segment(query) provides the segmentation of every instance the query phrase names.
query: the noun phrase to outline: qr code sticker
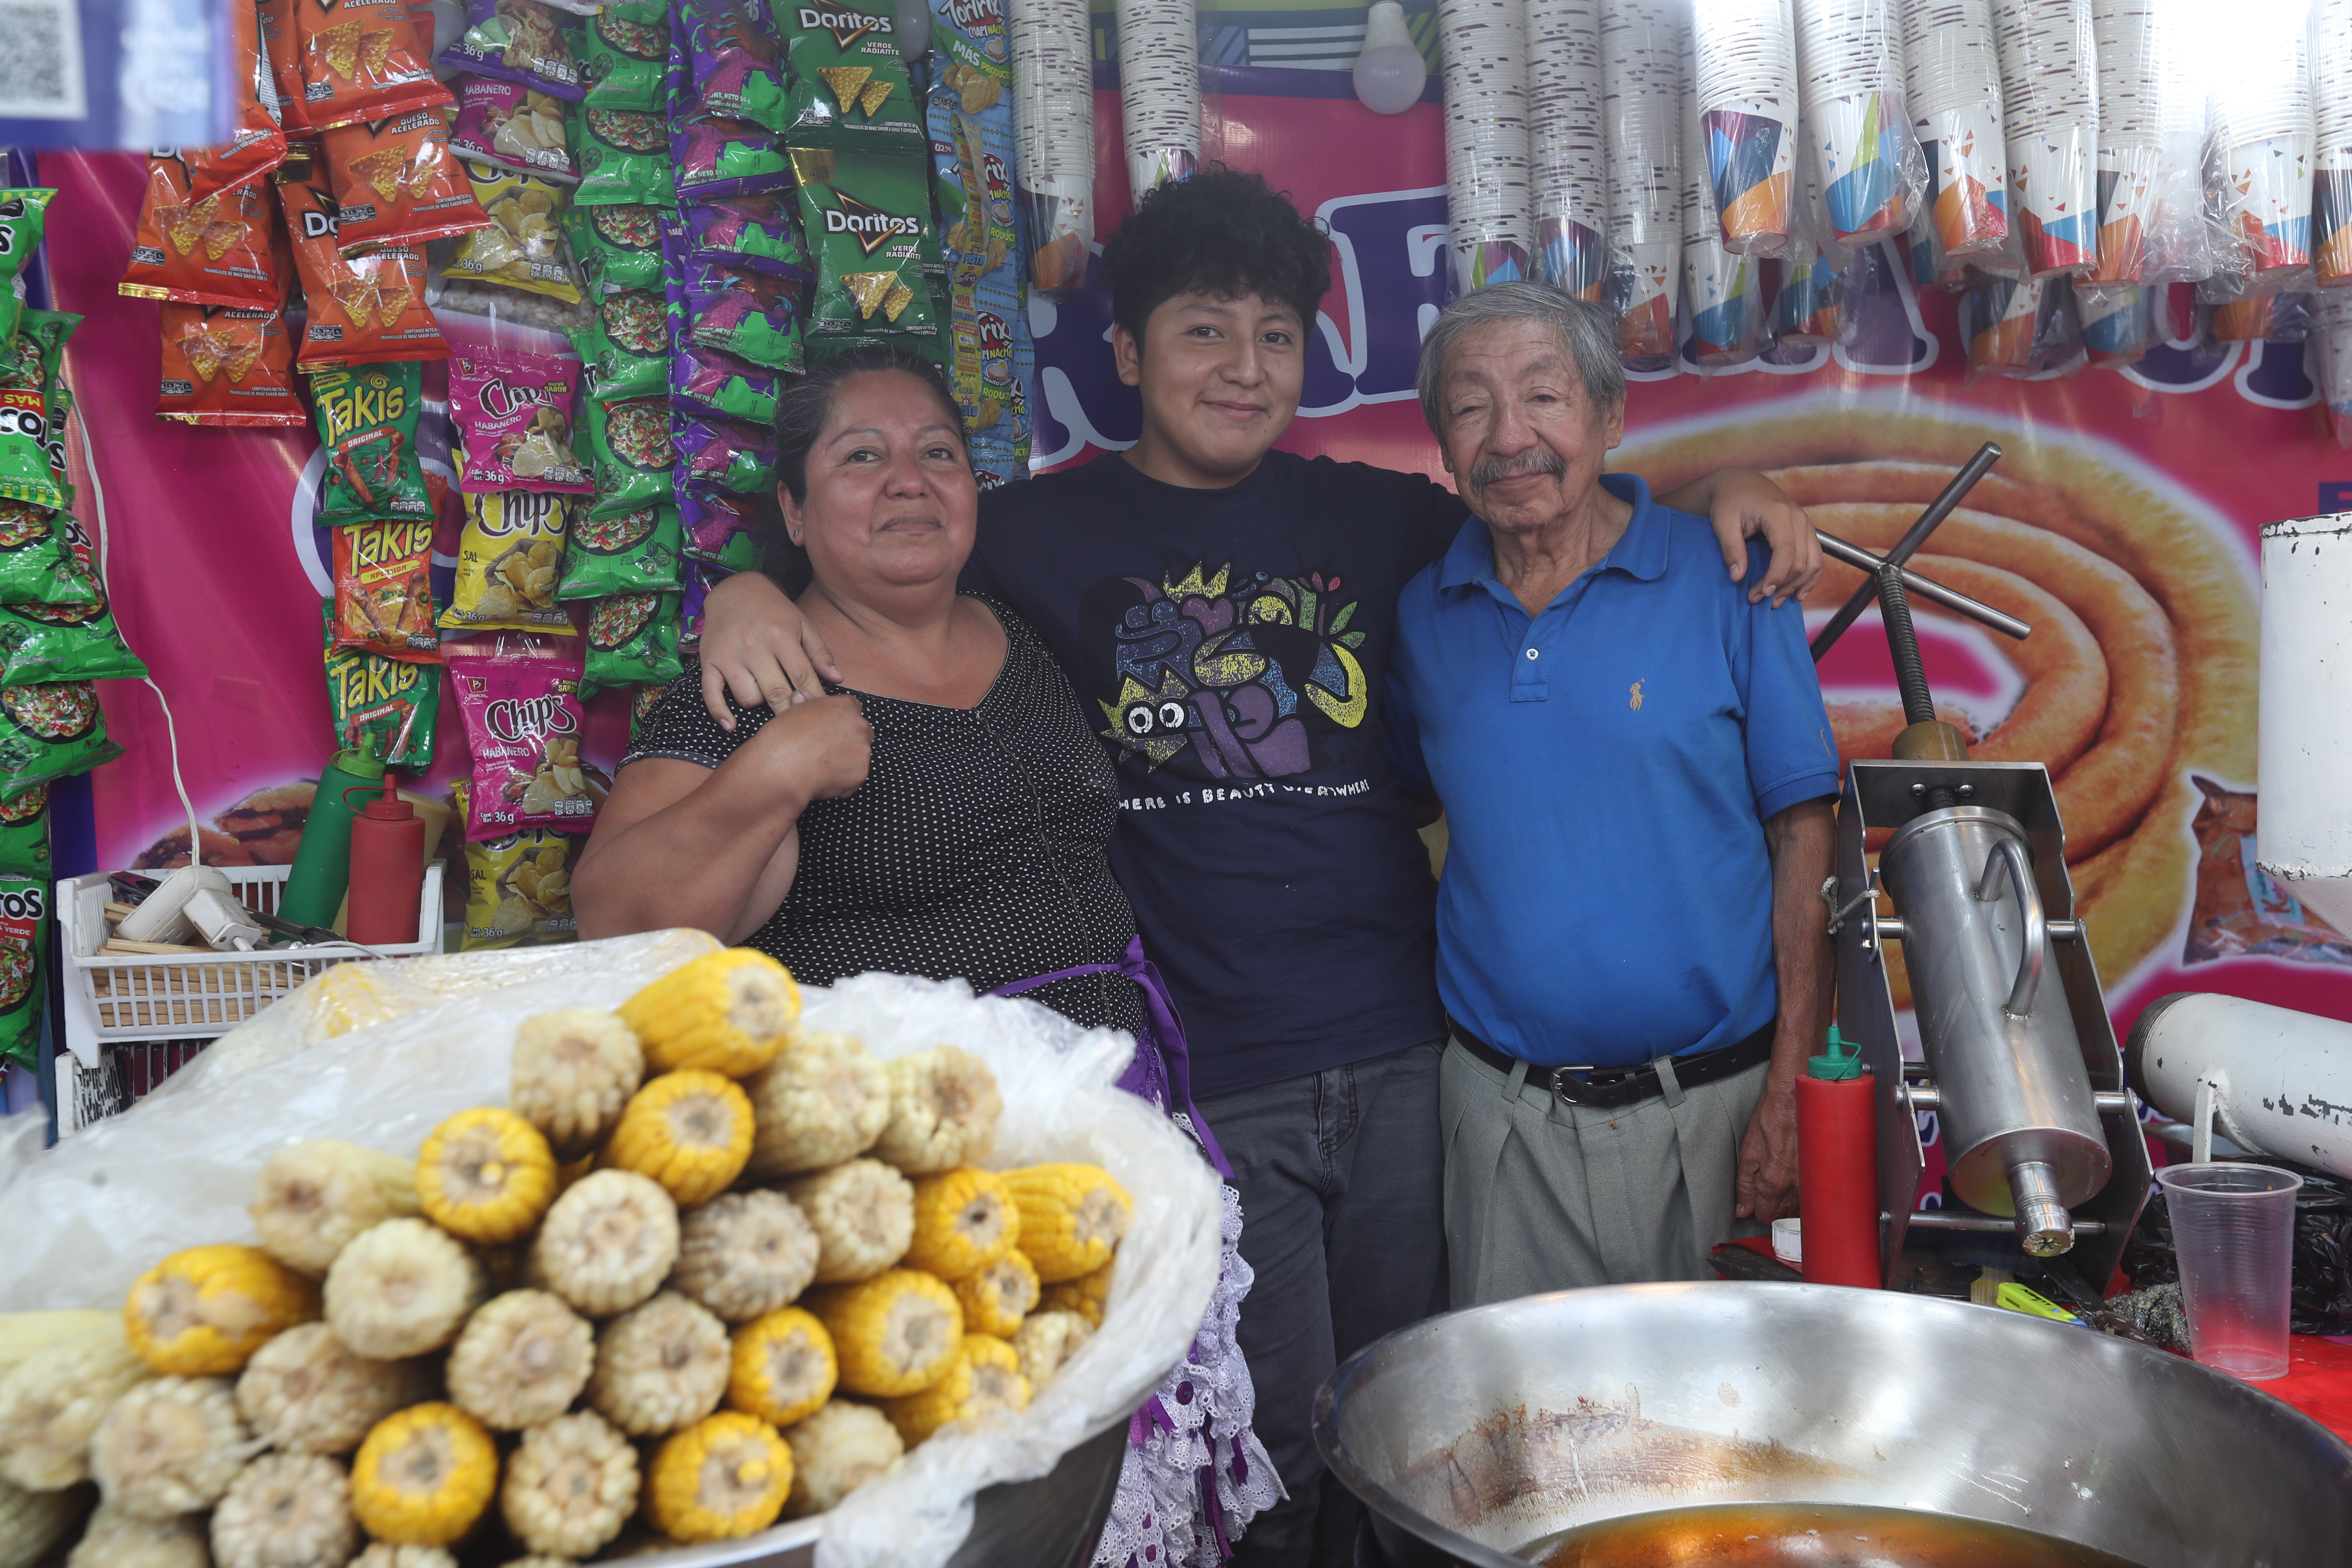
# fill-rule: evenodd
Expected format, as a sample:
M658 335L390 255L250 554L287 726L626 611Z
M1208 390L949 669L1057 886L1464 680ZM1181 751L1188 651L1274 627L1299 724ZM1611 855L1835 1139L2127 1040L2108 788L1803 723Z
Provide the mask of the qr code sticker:
M76 0L0 0L0 119L72 120L84 118L88 111L80 23Z

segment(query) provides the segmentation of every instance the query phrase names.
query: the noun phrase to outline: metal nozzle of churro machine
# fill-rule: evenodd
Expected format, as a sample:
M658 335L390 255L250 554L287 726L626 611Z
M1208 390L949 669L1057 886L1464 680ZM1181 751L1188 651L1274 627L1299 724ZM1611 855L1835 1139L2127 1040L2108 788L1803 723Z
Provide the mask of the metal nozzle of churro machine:
M2001 454L1988 442L1883 558L1824 534L1825 552L1863 570L1866 580L1811 641L1816 661L1874 600L1881 610L1906 720L1889 759L1849 763L1836 826L1836 877L1823 889L1836 955L1838 1026L1859 1047L1875 1084L1882 1279L1891 1283L1910 1229L2013 1230L2025 1253L2047 1260L2063 1254L2091 1290L2103 1287L2119 1258L2147 1191L2151 1166L2064 860L2064 832L2049 772L2041 763L1970 762L1961 731L1936 717L1908 603L1921 596L2017 639L2030 634L2025 624L1910 571L1906 563ZM1936 1113L1958 1208L1917 1209L1925 1157L1916 1114ZM1898 943L1925 1061L1906 1064L1887 967L1890 943Z

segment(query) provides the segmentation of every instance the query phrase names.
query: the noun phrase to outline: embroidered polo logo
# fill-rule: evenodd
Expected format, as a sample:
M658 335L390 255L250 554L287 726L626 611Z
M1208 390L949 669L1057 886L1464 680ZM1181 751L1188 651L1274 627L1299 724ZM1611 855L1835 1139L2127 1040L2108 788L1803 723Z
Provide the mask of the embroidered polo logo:
M1630 687L1630 708L1638 711L1643 705L1643 680L1637 680Z

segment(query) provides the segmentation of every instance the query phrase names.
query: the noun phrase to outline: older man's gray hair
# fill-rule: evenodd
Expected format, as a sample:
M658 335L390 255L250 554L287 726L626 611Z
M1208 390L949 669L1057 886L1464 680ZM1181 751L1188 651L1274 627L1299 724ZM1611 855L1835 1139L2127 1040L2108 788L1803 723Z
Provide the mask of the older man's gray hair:
M1608 409L1622 404L1626 386L1615 321L1605 308L1576 298L1551 284L1519 280L1496 285L1458 297L1440 313L1423 342L1416 380L1420 404L1429 428L1442 437L1442 383L1448 356L1463 339L1483 328L1503 322L1534 322L1553 332L1564 354L1576 365L1586 391L1597 408Z

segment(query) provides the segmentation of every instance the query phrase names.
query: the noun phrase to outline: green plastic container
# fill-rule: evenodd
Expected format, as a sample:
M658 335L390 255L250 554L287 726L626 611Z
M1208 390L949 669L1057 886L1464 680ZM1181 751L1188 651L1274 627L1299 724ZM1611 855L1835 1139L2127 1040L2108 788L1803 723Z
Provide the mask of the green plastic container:
M358 812L343 795L346 790L367 787L380 792L386 765L363 752L341 751L320 778L278 912L285 919L307 925L330 926L343 903L350 878L352 825Z

